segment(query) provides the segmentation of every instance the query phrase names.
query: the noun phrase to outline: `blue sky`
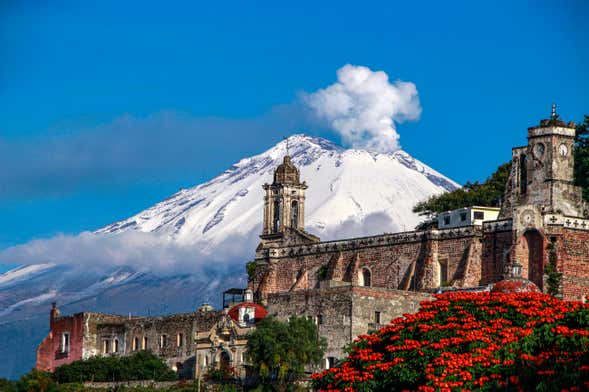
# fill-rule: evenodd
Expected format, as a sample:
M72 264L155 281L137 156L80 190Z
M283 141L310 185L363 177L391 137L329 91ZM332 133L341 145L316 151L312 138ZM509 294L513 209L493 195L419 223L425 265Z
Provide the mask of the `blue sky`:
M340 141L336 133L305 120L296 109L300 94L317 90L336 82L336 70L348 63L386 72L393 81L399 79L416 84L423 111L420 120L397 125L401 145L406 151L459 182L486 178L497 165L510 159L510 147L525 144L525 128L548 116L551 102L556 101L563 119L579 121L589 110L589 50L589 29L586 22L589 7L585 1L415 2L282 2L10 1L0 3L0 224L0 249L41 237L95 229L138 212L176 191L214 177L242 157L261 152L289 134L303 132Z

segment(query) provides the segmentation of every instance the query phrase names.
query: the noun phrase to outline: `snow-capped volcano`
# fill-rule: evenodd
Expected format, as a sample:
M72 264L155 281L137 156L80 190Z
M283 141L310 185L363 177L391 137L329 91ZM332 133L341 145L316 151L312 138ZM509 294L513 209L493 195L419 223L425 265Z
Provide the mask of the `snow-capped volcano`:
M416 202L423 200L432 195L458 188L457 184L402 151L386 154L369 152L364 150L344 149L327 140L303 135L295 135L259 155L243 159L219 176L212 180L190 189L182 190L169 198L130 218L102 228L97 233L118 233L129 230L164 233L185 244L202 243L211 252L229 235L246 235L253 231L259 232L262 215L263 195L262 184L272 181L272 173L288 152L293 163L299 167L302 179L308 183L306 207L306 229L324 239L333 239L343 222L361 222L371 214L383 214L391 219L388 231L411 230L419 221L419 217L411 211ZM362 234L376 234L380 230L376 227L374 232Z
M167 199L132 217L68 240L62 248L73 252L72 263L45 256L38 264L23 266L0 275L0 377L14 377L33 367L35 349L47 330L50 302L57 301L64 315L84 311L143 314L157 314L192 311L204 301L218 303L222 289L245 286L245 262L253 257L261 229L263 197L262 185L272 181L274 171L287 152L301 173L301 179L308 184L305 213L306 230L324 240L413 229L420 220L411 210L416 203L429 197L459 187L456 183L402 151L386 154L342 148L324 139L295 135L256 156L243 159L214 179L189 189L182 190ZM167 273L161 274L147 263L130 265L108 263L120 255L111 249L106 249L101 259L82 262L89 243L96 242L93 249L109 245L108 238L126 245L125 251L133 253L134 246L143 247L135 259L166 257L165 248L182 249L180 258L187 261L182 265L161 261ZM44 256L43 243L35 243L29 247L22 245L23 252L36 251L39 256ZM185 267L199 263L207 265L196 272ZM223 262L229 267L224 269L212 268ZM224 259L214 258L224 252Z

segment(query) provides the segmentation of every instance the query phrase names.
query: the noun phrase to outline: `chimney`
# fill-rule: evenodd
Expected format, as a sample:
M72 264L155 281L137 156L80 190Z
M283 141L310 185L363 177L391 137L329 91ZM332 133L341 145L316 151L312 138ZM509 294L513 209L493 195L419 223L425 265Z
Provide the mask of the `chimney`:
M52 327L55 320L56 319L60 316L60 312L58 308L56 306L56 302L52 302L52 307L50 313L50 327Z

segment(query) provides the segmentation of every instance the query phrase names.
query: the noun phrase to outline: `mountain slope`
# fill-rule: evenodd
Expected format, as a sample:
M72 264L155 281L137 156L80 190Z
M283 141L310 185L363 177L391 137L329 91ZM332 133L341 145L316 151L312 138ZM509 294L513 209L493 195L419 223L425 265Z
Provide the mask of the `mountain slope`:
M326 240L336 233L339 225L348 220L359 222L371 214L384 213L392 219L390 231L411 230L419 221L419 217L410 211L415 203L432 195L458 188L457 184L402 151L391 154L382 154L359 150L345 150L324 139L295 135L259 155L242 160L221 175L210 181L190 189L183 190L150 208L128 219L114 223L98 231L98 233L117 233L130 230L165 233L181 243L203 243L210 252L229 235L246 234L259 228L262 216L263 184L272 180L273 171L281 162L288 149L293 162L301 171L301 179L308 183L306 211L306 229Z
M288 150L293 162L301 171L301 179L308 183L306 203L306 229L324 240L412 229L421 219L411 211L414 204L432 195L457 188L457 184L402 151L391 154L381 154L358 150L346 150L324 139L295 135L259 155L243 159L219 176L203 184L184 190L132 217L109 225L95 232L96 237L102 239L135 232L153 233L170 240L173 245L190 249L188 263L207 263L220 253L225 253L225 269L202 269L195 273L171 264L165 275L146 266L141 269L118 265L91 266L52 262L21 267L0 275L0 377L15 377L34 366L35 349L48 328L48 312L52 301L58 302L64 315L84 310L136 314L165 314L193 310L205 300L218 305L222 289L245 286L244 262L252 258L261 230L263 196L262 185L271 181L274 170Z

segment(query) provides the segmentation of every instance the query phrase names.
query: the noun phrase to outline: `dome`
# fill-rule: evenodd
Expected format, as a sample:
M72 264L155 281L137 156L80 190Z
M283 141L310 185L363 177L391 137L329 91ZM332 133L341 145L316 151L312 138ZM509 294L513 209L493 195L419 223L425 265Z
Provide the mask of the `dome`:
M267 310L262 306L258 304L250 302L244 302L236 305L229 309L228 314L234 321L239 322L239 308L254 308L254 323L256 323L267 316Z
M496 283L491 290L491 293L502 293L506 294L523 293L530 292L539 293L541 292L537 285L530 281L526 279L522 278L508 278L503 280Z
M283 163L279 165L274 174L274 184L287 184L296 185L300 184L300 180L299 171L291 162L290 156L286 155L284 158Z

